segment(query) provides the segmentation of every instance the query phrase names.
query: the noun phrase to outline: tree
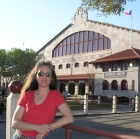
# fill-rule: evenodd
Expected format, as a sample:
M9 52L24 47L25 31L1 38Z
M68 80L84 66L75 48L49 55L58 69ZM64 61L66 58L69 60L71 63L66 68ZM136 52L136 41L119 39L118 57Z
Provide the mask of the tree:
M0 49L0 74L1 76L2 72L4 69L6 61L6 51L4 49Z
M1 88L1 76L3 76L3 72L5 69L6 58L7 56L6 55L6 51L4 49L0 49L0 90Z
M7 67L8 65L7 69L9 70L6 70L12 73L12 78L14 79L18 79L22 81L23 81L28 73L32 68L35 65L36 61L36 54L34 50L30 49L27 49L26 47L25 51L21 50L22 49L12 48L10 52L9 50L7 53L9 58L7 60L7 64L8 62Z
M108 15L119 15L124 12L124 9L126 8L124 8L127 3L128 2L132 2L137 0L82 0L82 4L81 5L84 9L88 11L89 10L93 11L96 10L97 10L98 14L97 14L98 16L103 15L107 16Z

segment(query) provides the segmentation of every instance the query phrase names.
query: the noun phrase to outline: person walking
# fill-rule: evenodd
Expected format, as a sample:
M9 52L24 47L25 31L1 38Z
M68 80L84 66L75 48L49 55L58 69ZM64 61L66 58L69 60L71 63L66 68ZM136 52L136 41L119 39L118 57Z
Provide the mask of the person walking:
M17 106L12 119L12 127L16 130L12 138L13 139L49 139L50 135L50 131L54 131L54 130L74 121L74 119L71 111L65 100L60 92L56 90L57 80L55 71L51 62L43 61L38 61L33 69L31 70L26 79L24 85L21 90L20 98L18 102ZM63 117L59 119L60 120L54 121L54 120L56 113L59 110Z
M133 107L133 111L135 111L135 97L133 97L132 101Z
M64 90L62 93L62 96L64 97L65 101L69 95L70 97L70 93L68 91Z

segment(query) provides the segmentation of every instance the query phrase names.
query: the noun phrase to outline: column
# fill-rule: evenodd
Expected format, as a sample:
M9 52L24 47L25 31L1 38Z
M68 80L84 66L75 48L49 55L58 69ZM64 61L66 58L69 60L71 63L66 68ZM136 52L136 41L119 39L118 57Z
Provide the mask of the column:
M14 134L15 131L16 130L12 128L11 125L13 115L17 105L17 102L19 98L19 94L15 94L11 93L10 94L7 98L7 104L6 108L7 106L6 113L6 139L11 139L13 134Z
M74 95L78 94L78 86L79 85L75 84L75 94Z

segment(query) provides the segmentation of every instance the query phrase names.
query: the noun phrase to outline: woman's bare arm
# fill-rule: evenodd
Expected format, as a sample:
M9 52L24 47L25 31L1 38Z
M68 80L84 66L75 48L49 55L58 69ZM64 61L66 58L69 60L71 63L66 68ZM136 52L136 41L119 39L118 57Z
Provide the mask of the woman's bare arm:
M62 103L64 104L61 104L58 108L63 117L49 125L53 128L54 129L55 129L63 126L70 123L74 122L73 114L72 113L69 107L66 103Z

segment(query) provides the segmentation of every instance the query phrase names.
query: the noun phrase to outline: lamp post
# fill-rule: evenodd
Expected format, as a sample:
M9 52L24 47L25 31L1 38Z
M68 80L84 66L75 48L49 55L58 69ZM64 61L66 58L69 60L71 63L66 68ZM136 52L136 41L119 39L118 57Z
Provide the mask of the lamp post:
M131 67L133 67L132 61L129 65Z

